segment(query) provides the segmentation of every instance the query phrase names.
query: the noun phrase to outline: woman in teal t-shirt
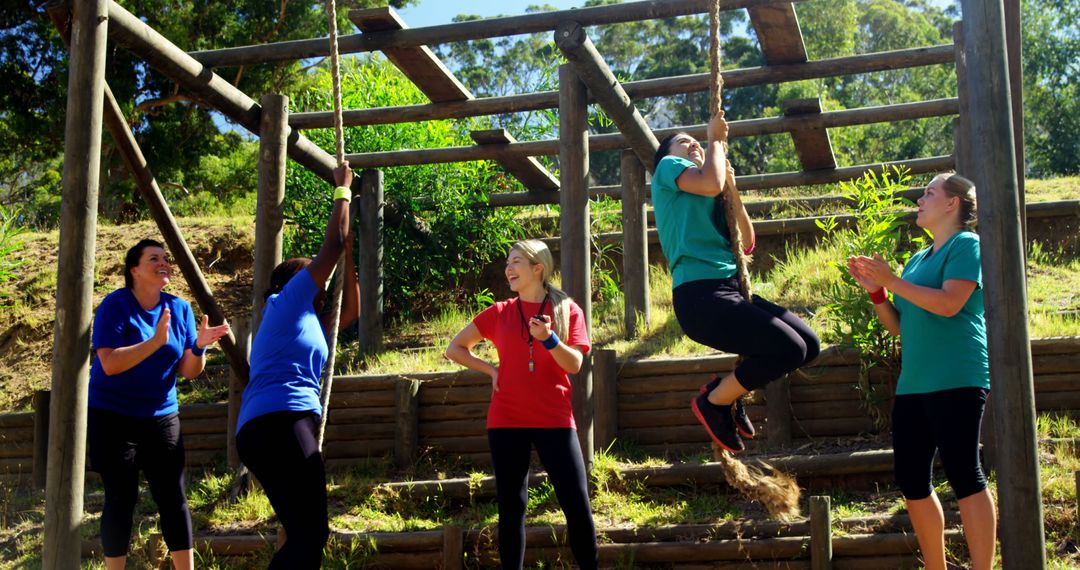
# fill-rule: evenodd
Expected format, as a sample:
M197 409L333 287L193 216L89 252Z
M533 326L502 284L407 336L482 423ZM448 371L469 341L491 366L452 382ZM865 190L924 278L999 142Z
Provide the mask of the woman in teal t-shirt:
M706 148L686 133L677 133L662 140L656 153L652 187L652 199L658 234L673 277L673 308L681 328L694 342L745 357L734 371L703 386L691 405L694 413L715 443L732 452L744 450L743 437L753 437L755 431L739 399L743 394L755 390L814 359L819 354L819 340L812 330L792 312L756 296L749 302L740 295L734 256L724 213L724 199L732 200L738 213L737 222L749 254L754 244L754 229L735 188L734 172L726 159L724 145L729 127L721 111L709 121Z
M971 231L975 222L975 188L970 180L955 174L941 174L933 179L918 202L917 224L932 233L933 245L914 254L898 278L881 257L856 256L848 259L848 271L869 293L879 319L891 335L902 339L902 363L893 412L893 442L896 479L907 505L928 570L945 569L943 510L932 486L933 457L939 453L949 481L957 496L964 530L975 570L992 567L995 546L996 512L979 459L979 442L982 417L990 385L978 235ZM893 303L888 302L887 291L893 291Z

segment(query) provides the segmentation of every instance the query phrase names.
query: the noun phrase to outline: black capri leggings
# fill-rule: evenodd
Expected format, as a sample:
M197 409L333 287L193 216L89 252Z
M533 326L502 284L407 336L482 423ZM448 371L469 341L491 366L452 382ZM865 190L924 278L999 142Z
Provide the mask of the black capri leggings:
M721 351L742 355L744 359L735 371L736 379L748 391L758 389L813 360L820 353L820 340L807 324L789 311L755 295L752 303L744 300L739 292L737 278L689 281L673 289L673 304L676 317L686 335L694 341Z
M525 544L525 513L528 497L528 479L531 450L534 445L539 458L546 470L566 519L570 547L579 567L586 570L598 568L598 550L587 485L584 462L576 432L569 428L495 428L487 430L496 481L499 518L498 529L499 552L503 569L519 569L523 567Z
M928 393L896 395L893 411L893 433L894 467L896 480L904 497L911 500L925 499L933 492L932 480L935 451L939 454L948 480L959 500L980 492L988 486L978 458L981 424L988 391L982 388L968 387Z
M258 479L286 533L286 542L275 554L268 568L288 570L318 569L321 565L323 550L329 536L326 482L325 470L316 435L319 416L310 411L268 413L250 420L239 431L236 438L237 451L241 460Z
M192 524L184 488L184 473L185 455L177 412L161 417L140 418L92 408L88 412L87 436L90 467L101 475L104 488L105 500L101 520L101 533L104 556L109 557L126 556L131 536L134 509L138 499L139 469L143 471L153 498L158 507L161 533L170 551L180 551L192 548Z

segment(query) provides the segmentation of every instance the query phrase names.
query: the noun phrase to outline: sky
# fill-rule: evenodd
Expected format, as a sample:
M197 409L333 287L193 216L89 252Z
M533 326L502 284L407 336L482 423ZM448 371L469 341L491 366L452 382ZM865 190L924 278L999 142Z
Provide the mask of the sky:
M414 5L398 11L409 27L429 26L450 23L454 16L464 13L490 17L501 15L523 15L529 5L549 4L559 9L579 8L585 4L585 0L469 0L462 2L451 0L421 0ZM931 4L943 7L954 4L958 0L930 0Z

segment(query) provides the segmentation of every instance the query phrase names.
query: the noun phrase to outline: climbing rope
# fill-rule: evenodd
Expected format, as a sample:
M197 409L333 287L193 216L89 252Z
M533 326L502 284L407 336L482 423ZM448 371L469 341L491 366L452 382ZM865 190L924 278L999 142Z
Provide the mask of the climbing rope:
M337 333L340 326L342 299L346 267L345 253L343 252L334 271L334 290L328 310L333 317L324 332L328 349L328 357L322 373L320 400L322 411L318 433L318 444L321 451L325 437L325 429L328 417L335 362ZM329 25L330 60L331 66L336 152L336 162L339 167L345 162L340 69L337 36L337 20L335 0L327 0L326 7Z
M711 116L720 112L722 108L722 91L724 83L721 71L720 20L720 5L719 0L714 0L710 5L710 68L711 74L709 112ZM745 253L742 236L737 220L736 206L733 200L724 199L725 217L731 239L731 247L735 257L740 291L745 300L751 300L751 290L748 269L748 257ZM725 156L727 153L727 144L725 140L724 145ZM737 192L733 186L730 191Z
M767 474L758 468L746 465L731 454L714 444L714 458L721 466L728 484L743 495L762 504L775 517L786 518L798 515L799 489L794 479L766 464L761 464L771 473ZM721 72L720 30L720 0L714 0L710 4L710 68L711 74L709 111L711 117L722 109L723 78ZM747 301L751 300L751 294L747 256L744 252L742 236L738 224L734 200L724 198L725 215L737 268L740 293ZM728 191L737 192L733 185ZM727 154L727 145L725 141L724 150Z

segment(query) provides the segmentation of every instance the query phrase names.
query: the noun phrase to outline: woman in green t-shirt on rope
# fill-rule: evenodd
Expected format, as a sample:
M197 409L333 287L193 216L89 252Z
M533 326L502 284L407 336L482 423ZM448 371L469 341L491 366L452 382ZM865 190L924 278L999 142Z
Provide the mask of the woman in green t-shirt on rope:
M708 141L704 147L686 133L679 132L662 140L655 156L652 195L656 223L662 247L672 273L674 313L685 334L695 342L745 357L734 371L705 385L692 402L692 409L715 443L734 453L744 449L743 437L753 437L755 430L746 415L739 397L785 375L816 358L821 347L818 338L806 323L786 309L756 296L749 302L740 293L735 260L724 212L724 200L733 200L741 235L749 245L746 254L754 248L754 230L734 184L734 172L727 160L724 146L729 128L722 110L711 119L707 129Z
M933 245L914 254L898 277L881 257L854 256L848 259L849 272L869 293L879 319L891 335L903 339L901 369L892 416L894 461L897 483L905 498L927 570L945 570L944 514L932 484L934 455L938 453L958 501L965 536L975 570L991 569L995 548L996 512L979 459L979 439L984 408L990 386L978 235L971 231L975 223L975 188L971 181L954 173L935 176L918 201L917 224L933 235ZM890 304L887 291L894 293Z

